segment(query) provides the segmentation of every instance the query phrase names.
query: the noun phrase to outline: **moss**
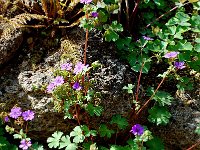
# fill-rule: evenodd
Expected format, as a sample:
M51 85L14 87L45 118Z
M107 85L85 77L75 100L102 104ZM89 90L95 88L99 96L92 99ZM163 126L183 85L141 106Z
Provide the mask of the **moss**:
M81 54L79 50L80 48L81 47L74 42L68 39L64 39L66 40L61 41L61 49L63 52L62 56L61 57L62 62L64 60L70 61L75 64L77 61L81 61Z

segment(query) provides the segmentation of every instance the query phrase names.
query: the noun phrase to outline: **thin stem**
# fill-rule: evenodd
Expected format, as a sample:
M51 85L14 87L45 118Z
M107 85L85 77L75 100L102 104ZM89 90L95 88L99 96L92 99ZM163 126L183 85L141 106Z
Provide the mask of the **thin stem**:
M186 150L191 150L199 145L200 145L200 139L198 142L193 145L189 148Z
M158 90L159 89L161 85L164 81L166 77L167 76L163 77L163 78L159 84L154 92L151 96L139 110L136 114L136 116L144 109L155 95Z
M129 5L128 0L125 0L126 8L126 16L127 24L126 25L128 30L130 28L129 23L130 22L129 15Z
M79 115L79 111L77 109L77 103L75 106L76 116L79 126L82 124L80 124Z
M163 14L157 18L153 21L148 24L145 28L147 28L155 22L157 21L169 13L177 9L178 8L180 7L178 6L176 6L174 7L167 12ZM191 2L186 2L188 3L183 4L183 6L189 4Z
M116 133L115 140L115 145L117 141L118 132L118 128Z
M132 27L134 22L135 16L137 12L140 0L137 0L136 2L133 10L130 18L132 19L131 26Z
M140 83L141 78L142 74L142 70L145 64L145 62L144 62L141 67L140 72L138 79L137 87L136 94L136 101L138 101L138 96Z
M88 39L89 31L90 30L86 29L85 43L84 54L84 65L86 65L86 59L87 59L86 55L88 44ZM88 20L89 16L88 17L88 13L86 10L86 20Z
M86 59L86 54L88 43L88 37L89 33L87 28L86 30L86 38L85 42L84 55L84 63L86 66L86 61L87 57Z
M26 127L26 135L28 132L28 122L27 120Z

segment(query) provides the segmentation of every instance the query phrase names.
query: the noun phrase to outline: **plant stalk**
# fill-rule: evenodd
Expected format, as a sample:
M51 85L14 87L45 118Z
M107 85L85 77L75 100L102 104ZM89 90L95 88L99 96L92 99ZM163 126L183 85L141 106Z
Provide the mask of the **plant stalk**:
M159 84L154 92L151 96L145 103L138 111L136 114L137 117L141 111L145 108L155 95L158 90L166 78L166 76L164 77L163 78Z
M199 144L200 146L200 139L198 142L193 145L189 148L186 150L191 150L198 146Z

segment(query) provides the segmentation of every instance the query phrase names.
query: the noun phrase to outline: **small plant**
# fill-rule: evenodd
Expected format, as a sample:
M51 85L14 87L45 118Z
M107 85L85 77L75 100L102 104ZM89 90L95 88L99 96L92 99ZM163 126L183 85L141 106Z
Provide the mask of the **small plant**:
M36 143L32 144L31 139L27 137L28 129L28 122L33 120L35 116L35 114L33 111L29 110L22 112L22 109L19 107L15 107L17 106L13 107L8 115L4 116L4 123L7 124L5 128L6 132L10 133L8 134L13 134L14 139L20 139L20 143L19 148L24 149L22 150L27 150L30 148L38 149L39 150L43 150L43 146L39 145ZM5 149L10 147L10 149L17 149L17 147L9 144L10 143L6 141L4 137L3 138L4 140L2 144L2 149L4 145L5 147ZM17 130L21 129L20 130L20 131ZM0 147L1 149L1 144Z

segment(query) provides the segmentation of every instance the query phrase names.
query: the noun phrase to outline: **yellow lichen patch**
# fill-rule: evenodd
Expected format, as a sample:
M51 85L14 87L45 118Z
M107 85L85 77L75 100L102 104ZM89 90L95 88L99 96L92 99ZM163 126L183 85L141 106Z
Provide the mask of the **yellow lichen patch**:
M78 45L74 42L68 39L64 39L66 40L61 41L61 49L63 52L62 56L61 57L62 62L64 60L65 60L69 61L75 64L76 62L81 60L81 55L79 49L80 51L80 45Z

